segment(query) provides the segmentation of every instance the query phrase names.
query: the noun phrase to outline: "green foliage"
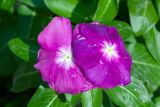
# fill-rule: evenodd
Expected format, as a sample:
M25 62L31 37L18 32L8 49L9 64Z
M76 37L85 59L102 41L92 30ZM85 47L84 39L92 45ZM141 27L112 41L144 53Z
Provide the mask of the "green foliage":
M44 0L19 0L19 2L27 5L34 8L43 9L47 9L45 3L44 5Z
M11 13L14 11L14 5L16 1L17 0L6 0L8 1L4 0L1 0L0 3L0 8L3 10L7 11Z
M132 77L132 83L127 86L123 87L124 86L120 86L116 88L112 89L104 89L104 90L112 100L114 102L118 105L122 107L149 107L150 104L149 104L151 100L146 88L145 87L142 82L137 79L134 77Z
M160 97L159 97L155 99L156 105L156 107L160 107Z
M29 65L26 63L21 63L23 64L19 64L19 66L15 72L14 76L13 77L13 82L11 90L14 92L22 92L32 87L33 89L33 87L37 87L42 83L41 80L39 73L36 71L34 71L33 67Z
M157 14L155 9L151 1L152 0L128 0L128 6L130 18L130 22L134 33L138 36L141 36L142 35L151 29L157 22L159 18L158 19L158 14Z
M81 95L81 94L72 95L70 94L65 94L65 97L67 102L71 107L76 105L77 103L78 102L79 102Z
M40 86L37 90L36 92L30 101L28 105L28 107L67 107L67 104L63 103L65 102L60 101L59 97L58 96L53 90L49 88L45 88L42 86Z
M9 41L9 47L14 54L22 59L26 61L31 61L29 60L35 61L37 56L38 48L38 47L34 41L32 41L25 39L15 38L17 39L13 39Z
M93 19L93 21L98 21L104 23L104 22L108 22L114 19L114 18L117 14L118 10L119 0L99 0L99 1L96 12L95 13Z
M143 81L144 83L151 92L156 90L160 84L159 80L160 76L160 67L158 63L153 59L147 51L145 47L143 46L145 45L139 44L132 44L128 45L128 51L131 53L132 57L133 66L132 67L132 75L133 75Z
M144 35L146 43L146 45L148 49L157 62L160 62L160 41L159 43L160 39L160 33L155 27L153 28L149 31L149 32Z
M86 92L82 93L81 97L82 103L82 107L100 107L102 104L102 98L103 100L102 95L102 90L100 89L92 89L94 90L90 90Z
M156 3L159 15L160 17L160 0L156 0Z
M28 107L160 107L160 35L160 0L0 0L0 72L0 89L2 93L0 96L0 105L3 107L25 107L28 103ZM89 22L97 21L108 26L113 26L117 28L121 37L124 41L128 50L132 57L133 63L131 74L132 74L132 83L126 86L121 86L111 89L95 89L75 95L67 94L59 94L49 88L47 84L43 82L39 73L33 67L36 62L39 47L37 43L37 39L38 35L51 19L57 15L69 18L72 22L73 26L81 22Z
M85 20L88 20L91 16L92 15L93 15L95 8L96 0L78 1L80 0L44 0L46 5L51 11L57 15L58 15L70 18L73 22L81 22Z
M117 28L119 33L120 33L120 35L125 42L136 42L136 41L131 28L126 22L114 20L115 21L111 21L108 23L106 23L106 25L111 26L113 26Z

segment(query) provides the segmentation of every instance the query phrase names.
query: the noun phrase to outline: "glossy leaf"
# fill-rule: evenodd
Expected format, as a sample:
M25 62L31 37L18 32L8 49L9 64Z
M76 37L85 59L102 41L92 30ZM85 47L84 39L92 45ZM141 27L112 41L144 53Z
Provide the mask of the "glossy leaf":
M103 94L102 96L102 90L97 88L97 89L90 90L86 92L84 92L81 94L82 106L83 107L100 107L102 104L102 98Z
M28 16L35 16L37 14L35 12L26 6L24 5L20 5L17 10L18 12L18 14Z
M55 91L49 88L45 88L42 86L40 86L37 90L35 94L33 96L28 104L28 106L26 107L67 107L66 104L61 101L58 97L58 96L55 92Z
M128 6L130 18L130 22L134 33L138 36L142 35L146 32L150 30L157 22L158 20L158 16L154 7L151 1L152 0L128 0Z
M108 22L112 20L116 16L118 12L119 0L99 0L99 1L96 12L95 13L93 19L95 21L104 22Z
M151 92L155 91L160 84L159 80L160 76L160 67L157 62L153 59L147 51L145 47L143 46L145 45L139 44L131 44L127 47L130 54L131 54L133 63L132 68L132 75L133 75L144 82L149 90Z
M147 90L141 81L133 77L132 78L132 83L131 83L127 86L124 87L122 86L117 87L113 89L104 89L104 90L108 95L111 100L115 103L121 107L149 107L148 105L150 101L150 97L147 91Z
M159 62L160 62L160 33L155 27L153 28L148 32L144 35L146 43L146 45L149 51L155 59L156 60Z
M160 107L160 97L157 97L155 100L156 106L154 107Z
M19 0L19 2L30 6L35 8L46 9L47 9L45 5L44 0Z
M37 44L33 41L25 39L16 38L11 40L10 40L8 44L9 44L9 47L12 52L18 57L26 61L35 61L37 56L38 48Z
M14 11L14 7L16 0L0 0L0 9L7 11L11 13Z
M156 3L159 15L160 17L160 0L156 0Z
M131 27L129 26L130 25L125 22L121 21L112 21L108 23L106 23L106 25L111 26L113 26L117 28L122 38L125 42L136 42L136 41L133 34Z
M66 17L70 18L73 22L81 22L85 20L89 20L87 19L92 16L96 8L95 9L97 1L98 0L89 0L85 1L81 0L82 1L78 0L45 0L45 3L49 10L50 10L57 15Z
M72 95L70 94L65 94L65 95L67 102L71 107L76 105L80 100L81 94Z

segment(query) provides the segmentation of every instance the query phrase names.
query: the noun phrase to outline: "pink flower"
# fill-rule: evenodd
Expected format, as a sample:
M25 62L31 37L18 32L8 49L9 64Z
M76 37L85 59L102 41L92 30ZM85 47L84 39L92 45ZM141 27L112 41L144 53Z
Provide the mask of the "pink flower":
M131 77L130 72L131 70L132 60L128 52L126 51L125 46L121 38L116 29L117 28L111 27L107 27L107 26L96 23L88 24L83 23L76 26L74 33L72 45L73 45L73 53L75 61L75 63L81 67L84 75L89 82L90 82L97 87L104 88L113 88L120 85L124 86L125 85L129 84L131 81Z
M86 80L82 74L80 69L79 68L74 62L74 60L72 54L72 49L71 45L72 39L72 30L70 20L62 17L56 17L47 25L49 26L45 27L43 31L39 34L38 39L38 43L39 43L41 48L40 48L38 56L38 62L39 63L35 64L35 68L39 70L44 81L46 81L50 87L60 93L68 93L75 94L92 89L93 87L93 85Z
M72 30L70 20L62 17L55 17L48 25L39 35L38 40L39 45L40 43L40 47L38 58L38 63L34 67L39 70L42 76L43 80L47 82L50 87L60 93L68 93L75 94L92 89L96 87L105 88L113 88L120 85L124 86L131 82L131 77L130 73L132 62L131 56L129 54L126 50L123 42L120 36L115 28L102 25L97 22L95 22L88 24L83 23L76 26L72 38Z

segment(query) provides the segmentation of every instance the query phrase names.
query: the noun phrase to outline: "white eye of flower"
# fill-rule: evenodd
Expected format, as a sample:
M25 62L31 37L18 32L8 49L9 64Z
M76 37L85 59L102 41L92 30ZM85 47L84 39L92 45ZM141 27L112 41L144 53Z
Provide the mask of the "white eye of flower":
M104 41L102 45L101 53L102 51L103 55L103 56L107 57L105 58L108 59L110 62L111 60L112 59L118 59L119 55L118 56L118 51L116 49L116 44L112 43L109 42L109 43L105 41Z
M56 58L55 62L60 65L60 66L65 68L67 70L74 65L72 59L72 53L70 48L65 48L63 47L62 49L62 47L58 49L56 53Z

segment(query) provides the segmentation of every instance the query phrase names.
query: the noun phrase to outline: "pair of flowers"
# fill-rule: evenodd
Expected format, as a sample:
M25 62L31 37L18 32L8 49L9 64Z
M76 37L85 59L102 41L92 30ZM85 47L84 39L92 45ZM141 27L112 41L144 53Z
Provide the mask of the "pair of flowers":
M95 88L112 88L119 85L123 86L129 84L131 80L130 71L132 63L131 57L126 50L123 42L120 36L117 31L114 27L110 27L94 22L89 24L87 23L82 23L77 25L72 33L72 28L70 20L62 17L55 17L44 29L38 36L38 42L41 47L38 54L38 61L36 65L35 63L35 68L39 70L44 81L46 81L51 88L55 90L59 93L66 93L75 94Z

